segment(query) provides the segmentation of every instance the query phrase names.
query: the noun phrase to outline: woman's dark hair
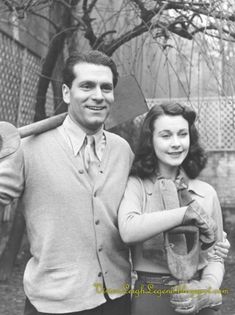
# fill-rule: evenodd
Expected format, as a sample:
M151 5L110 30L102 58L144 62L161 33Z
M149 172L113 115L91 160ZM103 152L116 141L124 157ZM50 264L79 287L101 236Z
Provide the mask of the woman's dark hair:
M198 132L195 126L196 113L191 109L178 103L165 103L153 106L148 113L145 118L141 130L140 135L135 157L131 171L131 175L136 175L142 178L146 178L154 174L158 162L155 153L153 145L153 141L154 123L159 117L163 115L176 116L180 115L186 120L188 121L189 127L190 144L189 151L186 158L181 165L185 172L189 178L196 178L199 174L201 170L205 167L207 159L205 152L199 143L199 139Z
M97 65L101 65L109 67L111 69L113 76L113 83L114 87L115 87L118 81L118 74L116 65L112 59L108 56L105 54L101 52L96 50L93 50L86 53L82 53L77 51L72 52L66 61L65 66L63 70L63 83L67 85L70 89L72 84L72 83L75 78L74 71L74 67L76 64L83 63L88 63Z

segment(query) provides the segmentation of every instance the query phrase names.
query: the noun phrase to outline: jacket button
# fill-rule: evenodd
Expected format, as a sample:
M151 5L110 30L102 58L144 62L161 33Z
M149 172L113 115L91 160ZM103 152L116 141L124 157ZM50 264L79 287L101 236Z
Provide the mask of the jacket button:
M84 172L85 171L81 169L77 172L79 172L79 174L83 174Z
M101 277L102 276L102 272L99 272L98 275L98 277Z
M100 252L101 252L103 248L102 249L102 245L98 250Z
M95 223L97 226L100 222L101 221L97 219L95 222Z

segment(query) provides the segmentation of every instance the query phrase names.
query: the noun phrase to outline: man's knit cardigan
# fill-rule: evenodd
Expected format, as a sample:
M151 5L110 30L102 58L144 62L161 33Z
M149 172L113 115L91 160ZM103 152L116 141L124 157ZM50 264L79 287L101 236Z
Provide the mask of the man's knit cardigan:
M24 212L32 257L27 264L24 276L24 284L25 292L31 302L40 312L51 313L58 313L73 312L93 308L105 302L104 294L98 289L103 280L111 298L116 298L124 294L123 287L130 283L129 249L122 242L118 231L117 212L125 189L133 155L127 142L118 136L105 131L107 144L101 163L100 171L94 183L91 183L80 158L75 157L57 129L55 129L37 136L28 137L22 144L23 154L21 149L7 159L0 160L0 201L2 205L12 198L21 196L20 205Z

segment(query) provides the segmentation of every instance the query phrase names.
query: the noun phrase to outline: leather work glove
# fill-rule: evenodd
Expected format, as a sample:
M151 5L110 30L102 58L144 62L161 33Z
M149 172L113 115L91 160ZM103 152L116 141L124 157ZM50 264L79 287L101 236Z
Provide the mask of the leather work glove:
M176 293L173 294L170 302L175 311L181 314L194 314L198 313L201 309L206 308L212 308L218 310L220 305L222 304L222 297L221 292L217 289L211 288L211 282L207 279L203 279L199 281L195 280L191 280L190 282L178 285L172 288Z
M214 221L194 199L189 205L186 210L183 220L182 224L185 225L194 225L198 227L199 229L199 237L202 243L203 243L201 248L204 250L209 248L209 247L213 245L216 239L216 235L217 227Z

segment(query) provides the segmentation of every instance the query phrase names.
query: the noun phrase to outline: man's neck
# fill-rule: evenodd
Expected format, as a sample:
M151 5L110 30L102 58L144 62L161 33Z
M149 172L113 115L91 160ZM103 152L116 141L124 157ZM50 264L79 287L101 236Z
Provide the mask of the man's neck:
M82 125L80 124L70 116L69 116L70 118L73 122L75 124L85 133L88 135L94 135L98 133L102 130L103 130L103 125L100 126L96 129L92 129L86 128Z

